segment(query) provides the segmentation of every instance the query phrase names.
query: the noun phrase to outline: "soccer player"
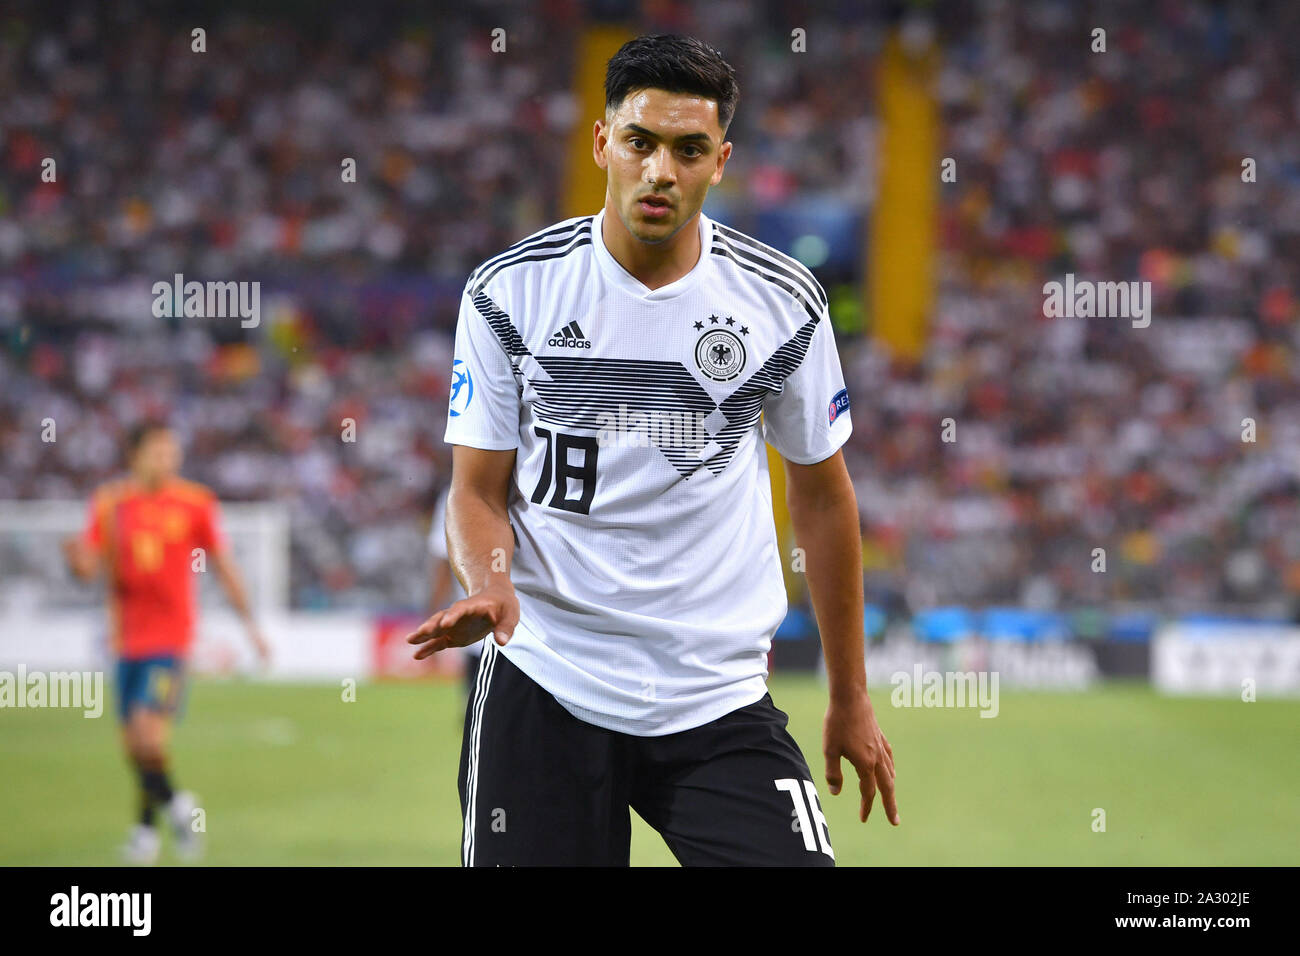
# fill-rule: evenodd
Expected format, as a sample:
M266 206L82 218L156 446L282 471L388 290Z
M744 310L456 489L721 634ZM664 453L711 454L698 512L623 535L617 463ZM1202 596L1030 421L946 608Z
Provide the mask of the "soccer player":
M182 453L172 429L160 422L144 422L131 429L127 441L128 475L95 489L83 535L64 540L65 555L72 572L87 582L104 572L108 583L111 646L116 657L118 711L126 753L140 780L141 814L122 851L128 863L156 863L162 842L154 821L160 810L173 831L176 853L183 859L197 859L202 849L199 834L192 829L194 794L175 789L168 773L168 741L172 719L178 714L184 688L187 655L193 638L195 616L194 549L202 549L245 624L253 646L264 664L269 657L268 647L251 614L245 592L220 528L218 500L206 486L177 477Z
M490 630L466 717L459 778L465 865L628 865L631 808L659 832L682 865L833 865L834 853L812 775L766 687L766 653L787 607L774 524L764 440L785 459L789 505L820 630L830 683L822 750L831 794L842 788L841 757L857 769L864 822L879 789L890 822L898 825L892 753L873 713L865 678L861 557L856 500L840 449L850 433L849 403L822 288L803 264L701 213L707 190L720 181L733 145L724 139L739 95L734 71L718 52L691 37L647 36L626 43L607 64L605 116L594 124L594 160L608 176L604 209L540 231L480 265L470 276L461 301L446 440L455 446L447 517L452 565L469 594L408 635L418 657L479 641Z

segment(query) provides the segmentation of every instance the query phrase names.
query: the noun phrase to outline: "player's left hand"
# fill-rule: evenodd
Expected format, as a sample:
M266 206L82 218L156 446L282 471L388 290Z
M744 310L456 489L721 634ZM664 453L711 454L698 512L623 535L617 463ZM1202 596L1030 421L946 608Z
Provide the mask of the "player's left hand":
M252 643L260 665L264 669L270 665L271 651L270 645L261 631L256 625L249 625L249 638Z
M64 538L61 542L63 554L67 565L74 575L84 580L93 576L95 571L95 555L85 547L78 536L73 535Z
M895 774L892 749L878 725L869 698L865 692L846 701L832 700L825 717L823 747L826 764L826 777L832 795L838 795L842 786L841 757L846 758L853 766L859 778L861 798L860 821L866 823L878 788L887 815L893 825L901 823L895 797Z

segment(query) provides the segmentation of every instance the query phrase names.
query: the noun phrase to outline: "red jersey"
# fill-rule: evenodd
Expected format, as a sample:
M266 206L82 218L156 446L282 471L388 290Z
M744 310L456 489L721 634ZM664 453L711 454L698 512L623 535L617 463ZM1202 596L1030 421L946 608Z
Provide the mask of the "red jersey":
M98 552L106 564L109 587L110 636L115 653L129 659L160 655L186 654L193 640L196 615L195 567L210 567L215 554L226 547L220 527L219 503L214 493L203 485L180 478L170 479L150 492L131 478L102 485L92 497L85 534L86 542ZM203 549L202 566L195 549Z

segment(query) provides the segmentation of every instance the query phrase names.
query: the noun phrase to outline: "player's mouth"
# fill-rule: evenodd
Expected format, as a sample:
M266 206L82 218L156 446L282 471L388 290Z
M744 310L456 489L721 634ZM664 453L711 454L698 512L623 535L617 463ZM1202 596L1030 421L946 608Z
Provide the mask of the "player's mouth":
M643 214L650 218L662 218L668 215L672 208L672 204L665 198L660 196L649 196L639 199L639 205Z

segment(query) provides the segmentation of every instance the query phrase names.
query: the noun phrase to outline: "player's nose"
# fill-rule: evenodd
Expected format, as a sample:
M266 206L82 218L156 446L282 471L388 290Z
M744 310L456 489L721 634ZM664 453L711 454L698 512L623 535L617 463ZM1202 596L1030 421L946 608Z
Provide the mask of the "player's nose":
M675 173L672 167L671 155L665 147L661 147L647 160L646 169L646 180L649 185L654 186L670 185L675 182Z

